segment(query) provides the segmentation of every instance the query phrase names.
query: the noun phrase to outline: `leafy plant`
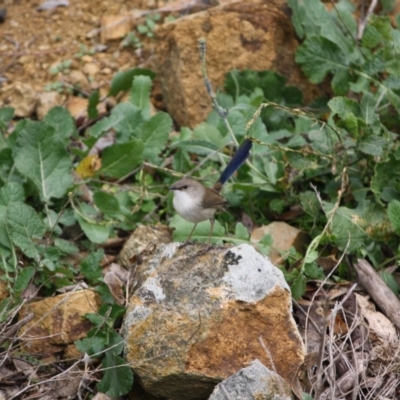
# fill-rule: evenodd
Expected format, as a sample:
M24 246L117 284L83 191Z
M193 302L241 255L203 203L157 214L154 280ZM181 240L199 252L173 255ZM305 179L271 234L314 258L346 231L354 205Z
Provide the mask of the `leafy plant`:
M49 69L49 73L53 75L55 75L61 72L65 72L65 73L69 72L72 62L72 60L63 60L63 61L54 66Z
M367 257L380 269L386 257L398 259L397 207L393 202L388 212L388 204L399 199L399 177L397 173L399 163L398 124L400 105L399 67L398 63L400 31L392 27L388 18L383 16L372 16L362 37L357 40L357 25L353 16L354 6L348 0L340 0L331 11L318 0L306 2L290 1L296 33L304 40L297 50L296 61L314 84L330 79L333 97L318 99L308 106L304 105L302 94L298 89L285 85L286 79L273 72L234 71L227 75L224 92L217 95L218 104L228 110L227 121L223 121L217 112L213 111L206 122L192 130L182 129L179 137L174 140L172 148L178 149L174 159L174 169L187 171L194 167L193 158L187 157L187 152L210 159L199 172L201 179L215 181L220 169L214 162L226 163L227 158L222 149L232 141L232 133L240 141L246 133L254 142L251 162L239 169L237 182L229 185L226 196L234 207L238 205L259 224L265 224L300 205L303 213L291 222L311 234L313 241L299 268L292 268L293 259L289 253L285 274L293 289L296 298L304 294L307 279L322 279L324 275L317 262L318 257L333 248L343 253ZM230 226L233 222L233 218L224 213L220 219Z
M156 24L161 18L161 14L157 13L153 13L155 14L147 14L145 17L145 23L141 25L138 25L137 28L136 28L139 34L144 35L150 38L154 38L154 32L156 25Z
M140 170L144 161L159 166L164 160L159 156L164 150L172 124L171 118L163 112L154 115L150 114L150 94L152 71L142 70L125 71L116 75L112 81L110 95L126 90L130 91L130 101L116 106L108 117L94 123L83 138L78 135L74 121L66 109L59 107L52 108L42 121L20 120L11 134L1 136L0 155L0 228L1 278L6 284L11 297L6 306L10 311L22 301L21 295L32 281L45 294L51 294L57 289L74 283L78 270L66 257L84 249L90 253L79 268L87 280L101 295L105 305L96 316L87 316L96 325L85 340L77 344L89 354L101 358L104 366L104 376L98 387L113 396L123 395L129 391L133 379L131 370L120 357L122 349L122 338L115 330L115 319L124 314L124 308L115 305L107 286L103 282L100 264L103 253L94 251L97 243L101 243L114 236L121 230L131 231L154 209L155 201L159 196L158 190L146 190L151 186L153 179L150 175L144 176ZM74 175L74 170L81 171L78 167L92 156L89 151L96 152L96 165L84 178ZM12 108L0 109L0 130L5 133L13 116ZM96 147L104 135L109 135L113 131L113 140L99 152ZM87 238L77 244L70 232L78 232ZM67 150L72 141L81 141L81 150ZM89 107L95 109L99 99L98 94L91 96ZM114 183L117 179L130 181L129 187ZM92 202L88 202L85 196L87 192L91 193ZM7 319L7 311L1 317L3 321ZM96 116L92 109L89 114Z

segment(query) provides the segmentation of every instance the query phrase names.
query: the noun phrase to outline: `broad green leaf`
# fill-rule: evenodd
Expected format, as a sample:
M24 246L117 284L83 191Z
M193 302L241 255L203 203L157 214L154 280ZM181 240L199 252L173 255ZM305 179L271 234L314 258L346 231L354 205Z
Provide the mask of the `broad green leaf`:
M363 96L362 101L361 99L360 106L361 114L364 120L366 125L371 125L377 122L379 122L379 116L375 109L377 101L376 100L373 95L373 94L366 92Z
M14 202L18 202L18 201L22 202L25 200L25 196L23 186L15 182L8 182L7 184L0 189L0 205L8 206L10 204Z
M349 254L357 252L362 246L366 246L370 244L372 239L366 231L371 232L371 220L367 219L363 207L365 206L362 204L356 209L352 209L345 207L339 207L335 212L331 227L332 234L334 235L334 240L339 249L344 251L346 248ZM333 204L324 203L324 207L328 215L333 209Z
M100 97L99 91L97 90L96 90L89 96L88 107L87 106L88 116L90 120L94 119L98 117L98 112L97 107L99 103Z
M112 127L117 133L117 143L123 143L127 142L138 136L135 132L136 129L143 121L142 113L140 109L134 105L130 103L126 102L127 103L121 103L114 107L112 111L111 116L113 120Z
M14 285L14 289L17 295L18 295L27 288L31 280L35 274L35 268L30 266L22 268L18 271L18 275L16 280L15 281Z
M135 139L123 144L116 144L104 149L102 159L102 166L98 173L98 174L102 174L116 178L120 178L131 172L136 167L141 164L143 159L144 145L142 141L138 139Z
M305 277L301 274L299 274L297 278L296 277L292 284L291 289L292 295L295 300L297 300L301 298L305 292L306 288L306 282Z
M226 145L227 140L223 137L218 129L214 126L207 123L202 123L199 125L197 125L193 131L193 139L198 140L206 141L211 143L217 147L217 148L221 148ZM228 140L229 142L229 137Z
M74 343L79 351L83 353L86 353L92 357L97 356L101 356L101 352L107 348L108 343L108 339L104 332L105 331L98 330L96 335L91 335L84 339L75 341Z
M249 238L249 233L246 227L241 223L237 223L235 229L235 237L239 239L248 240Z
M204 156L209 156L210 154L214 154L209 158L214 161L220 161L222 156L228 162L228 157L218 152L216 146L209 142L201 140L191 140L187 141L180 141L175 143L171 148L179 148L185 152L199 155Z
M67 254L75 254L79 253L79 248L74 244L70 241L65 240L60 238L56 238L54 241L54 244L62 253Z
M174 240L180 242L185 242L194 226L194 224L187 221L183 219L180 216L176 215L170 220L170 226L175 228L173 235ZM210 231L210 221L205 221L198 223L192 235L191 240L197 240L201 242L207 242L209 237ZM214 243L221 244L223 240L230 240L225 234L225 230L219 222L215 221L213 230L211 238L211 242Z
M95 283L102 278L102 267L101 263L104 258L104 251L101 249L94 252L90 253L81 263L79 268L82 273L91 283Z
M10 122L14 116L14 108L8 107L3 107L5 108L0 108L0 133L2 129L3 130L6 130L8 122Z
M400 160L395 159L392 153L389 157L386 161L376 164L374 167L374 174L371 181L371 189L377 197L378 201L381 200L388 202L394 199L400 199Z
M387 144L387 140L385 138L376 136L371 136L364 138L358 142L358 150L366 154L368 154L374 156L381 156Z
M150 95L152 83L152 79L148 76L138 75L140 76L135 76L133 80L133 84L130 93L130 100L133 105L139 108L144 119L146 120L150 118L150 112L151 108Z
M97 139L105 132L107 132L112 129L116 130L118 134L118 140L121 142L129 141L135 127L142 121L141 113L139 109L130 103L126 102L125 103L121 103L114 107L110 116L102 119L93 125L90 130L90 137Z
M111 84L109 95L112 96L118 95L117 94L122 91L129 90L132 86L134 76L138 76L141 75L148 76L153 79L155 77L155 73L151 70L138 68L128 69L130 70L121 71L114 75L112 79Z
M40 257L35 239L42 239L44 234L46 231L46 227L34 209L22 202L14 202L7 207L6 220L7 225L10 237L13 243L20 248L25 255L38 261Z
M43 120L46 124L54 128L55 134L58 139L63 141L63 143L67 143L70 138L76 131L75 122L68 110L60 106L56 106L49 111Z
M103 243L109 238L110 232L110 228L107 226L88 221L77 215L76 218L81 228L90 241L94 243Z
M393 200L389 203L387 213L388 213L388 217L395 231L399 236L400 234L400 201L396 200Z
M297 50L295 59L312 83L321 83L328 73L341 69L347 69L346 60L344 55L341 50L336 44L325 38L320 36L313 36L304 41Z
M31 179L35 185L43 202L49 203L51 198L60 198L65 195L67 191L73 183L71 160L66 150L64 143L57 138L57 132L51 127L41 122L35 122L29 121L19 133L16 143L17 147L13 149L16 167L22 175Z
M12 242L9 236L9 232L8 227L6 223L7 207L3 205L0 205L0 250L2 255L5 256L11 251L12 247L13 247Z
M103 192L96 192L93 198L95 204L101 212L110 217L120 219L123 215L120 210L119 203L115 196L109 193Z
M343 114L347 113L350 113L356 115L354 116L358 116L362 113L361 112L359 105L356 101L345 97L341 97L339 96L331 99L328 103L329 108L331 109L333 114L335 115L337 114L340 118Z
M138 137L144 142L143 158L152 162L158 164L160 160L159 155L165 148L168 140L169 134L172 128L172 119L167 113L159 112L151 118L140 125L137 130L138 132Z
M26 266L28 267L21 268L18 272L18 274L16 280L14 284L14 289L17 295L18 295L23 292L22 291L26 289L29 284L35 273L35 268L31 266Z
M133 371L127 362L122 358L118 356L113 352L108 351L102 363L104 370L104 375L102 380L97 385L97 389L101 392L106 393L108 396L113 397L123 396L130 392L133 384Z

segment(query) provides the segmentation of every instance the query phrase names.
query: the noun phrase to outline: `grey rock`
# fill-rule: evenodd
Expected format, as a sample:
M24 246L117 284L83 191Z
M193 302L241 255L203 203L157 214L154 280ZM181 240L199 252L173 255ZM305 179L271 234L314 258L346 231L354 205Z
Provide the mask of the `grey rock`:
M247 367L242 369L233 375L218 384L209 398L209 400L290 400L292 399L290 386L283 378L263 365L259 360L255 360Z

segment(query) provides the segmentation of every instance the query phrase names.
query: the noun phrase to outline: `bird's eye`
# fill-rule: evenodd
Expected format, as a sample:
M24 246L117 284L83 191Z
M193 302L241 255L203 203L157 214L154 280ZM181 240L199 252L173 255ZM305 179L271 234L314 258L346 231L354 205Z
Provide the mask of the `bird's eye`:
M184 185L183 187L182 185L182 189L188 189L188 185Z

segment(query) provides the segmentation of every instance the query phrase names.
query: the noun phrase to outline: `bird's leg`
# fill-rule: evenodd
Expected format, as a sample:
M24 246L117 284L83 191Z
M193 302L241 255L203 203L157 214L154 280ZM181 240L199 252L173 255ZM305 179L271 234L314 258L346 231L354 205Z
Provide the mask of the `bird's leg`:
M208 238L208 245L207 250L210 246L211 236L213 231L214 223L215 219L213 218L210 219L211 227L210 225L210 230Z
M197 223L195 223L186 241L187 244L189 242L192 235L197 225Z

